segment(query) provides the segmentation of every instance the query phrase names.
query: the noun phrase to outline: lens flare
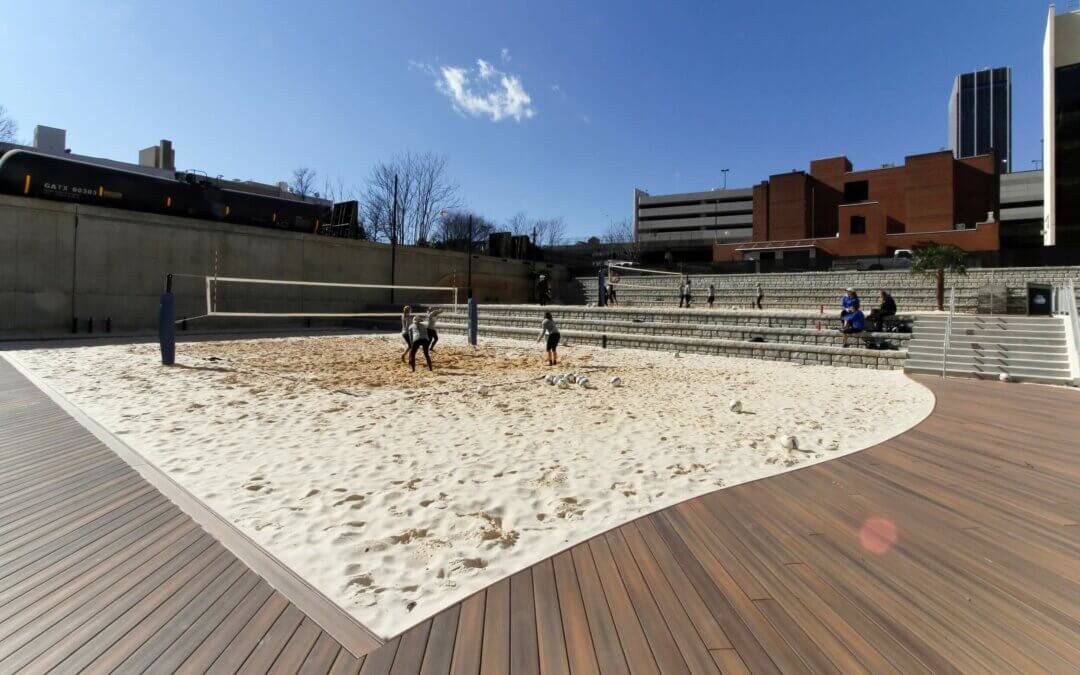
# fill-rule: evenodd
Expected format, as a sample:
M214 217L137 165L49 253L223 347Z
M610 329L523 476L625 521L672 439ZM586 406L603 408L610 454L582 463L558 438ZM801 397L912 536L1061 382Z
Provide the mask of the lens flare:
M884 554L897 542L898 536L896 525L890 520L879 517L872 517L864 522L859 534L860 543L865 550L878 555Z

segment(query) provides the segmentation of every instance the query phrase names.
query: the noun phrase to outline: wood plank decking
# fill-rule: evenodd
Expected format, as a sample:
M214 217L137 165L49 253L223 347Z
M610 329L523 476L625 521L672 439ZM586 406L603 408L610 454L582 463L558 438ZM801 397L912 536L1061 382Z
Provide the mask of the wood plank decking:
M841 459L707 495L632 522L570 549L500 582L414 628L369 656L364 673L794 673L1079 672L1080 656L1080 394L1065 389L919 377L939 397L934 414L920 426L882 445Z
M0 673L150 672L167 673L359 672L364 659L356 658L235 557L5 361L0 358Z
M0 359L0 672L199 672L407 673L1076 672L1080 666L1080 395L1057 388L921 378L939 396L935 413L919 427L887 443L845 458L708 495L624 525L503 580L391 640L365 658L354 658L309 618L245 566Z

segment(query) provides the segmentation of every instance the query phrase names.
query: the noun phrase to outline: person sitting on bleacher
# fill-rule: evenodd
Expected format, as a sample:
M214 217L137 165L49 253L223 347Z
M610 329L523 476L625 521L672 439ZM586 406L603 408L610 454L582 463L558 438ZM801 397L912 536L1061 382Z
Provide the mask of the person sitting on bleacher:
M869 318L874 324L874 328L875 332L883 332L884 318L897 315L897 305L889 292L883 289L880 292L881 302L880 306L872 310Z
M843 347L848 347L848 336L852 334L857 334L862 332L865 328L865 315L857 308L845 316L840 330L843 335Z
M840 315L840 318L843 319L849 314L860 309L860 300L855 289L850 287L845 289L845 294L842 300L842 307Z

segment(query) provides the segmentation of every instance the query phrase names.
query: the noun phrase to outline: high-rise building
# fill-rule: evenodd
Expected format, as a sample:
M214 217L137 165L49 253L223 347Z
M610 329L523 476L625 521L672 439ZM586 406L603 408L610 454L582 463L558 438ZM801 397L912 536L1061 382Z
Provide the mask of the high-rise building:
M1055 7L1050 5L1044 42L1043 67L1044 117L1043 121L1044 213L1043 242L1048 246L1059 244L1074 245L1080 244L1080 9L1056 15Z
M1012 171L1012 127L1011 123L1012 107L1011 68L1002 67L961 74L955 78L949 102L949 142L955 158L960 159L989 154L992 150L996 153L1000 174Z

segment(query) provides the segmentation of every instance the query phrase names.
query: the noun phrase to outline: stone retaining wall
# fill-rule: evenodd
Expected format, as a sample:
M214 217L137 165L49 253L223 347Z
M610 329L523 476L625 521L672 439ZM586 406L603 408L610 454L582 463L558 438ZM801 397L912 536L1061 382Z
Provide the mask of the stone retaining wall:
M571 330L602 334L646 335L709 339L720 339L745 342L753 339L766 343L842 345L842 336L837 329L840 321L835 320L820 329L783 326L767 326L743 324L714 324L667 322L649 322L559 319L558 324L561 330ZM535 317L480 313L481 325L527 329L538 333L539 319ZM880 333L866 332L852 338L854 344L862 344L865 339L870 338L887 341L899 348L904 348L911 337L911 333ZM463 325L467 323L466 314L449 314L442 317L441 321Z
M627 348L646 349L784 361L806 364L827 365L877 369L901 369L907 352L870 350L859 348L844 348L820 345L802 345L779 343L753 343L728 340L645 335L609 334L605 336L591 332L566 330L562 332L564 344L584 344L614 348ZM481 336L535 341L538 330L486 325L481 321L479 332ZM466 324L446 322L440 328L449 333L465 333Z

